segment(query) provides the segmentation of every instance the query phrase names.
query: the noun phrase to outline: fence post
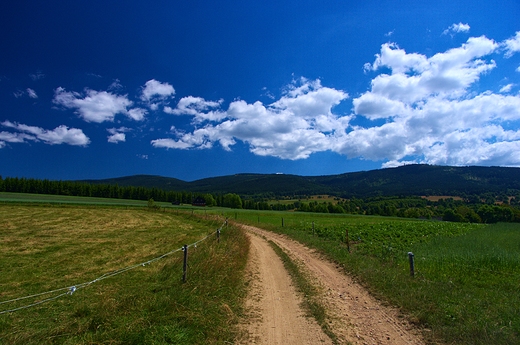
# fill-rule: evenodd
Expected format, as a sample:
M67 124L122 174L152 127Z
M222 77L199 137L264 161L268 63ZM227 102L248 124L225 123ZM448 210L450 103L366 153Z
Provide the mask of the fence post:
M414 254L412 252L408 252L408 255L410 267L410 276L413 277L414 277L415 273L414 262Z
M349 240L349 236L348 227L346 230L346 242L348 251L350 254L350 247Z
M183 275L182 280L184 284L186 282L187 274L187 267L188 251L188 247L189 246L185 245L183 247L184 254L183 267Z
M219 244L220 240L220 233L221 229L219 229L221 228L217 229L217 241Z

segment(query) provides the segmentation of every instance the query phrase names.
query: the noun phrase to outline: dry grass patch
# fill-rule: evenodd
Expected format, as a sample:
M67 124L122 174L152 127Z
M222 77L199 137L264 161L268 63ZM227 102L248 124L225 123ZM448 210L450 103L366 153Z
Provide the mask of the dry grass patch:
M220 244L212 237L191 249L187 283L182 284L182 251L159 261L95 283L66 296L35 307L0 315L0 344L137 344L187 343L192 344L220 344L231 343L235 336L235 325L241 312L241 300L243 272L249 246L246 237L240 230L231 227L222 232ZM192 216L134 208L130 209L109 207L74 206L58 207L52 206L0 205L0 228L7 230L0 232L0 302L15 298L91 281L106 273L146 261L199 240L217 229L223 223L220 219L205 220ZM36 302L37 298L0 306L0 311Z
M184 242L191 243L203 237L209 231L204 228L197 228L196 223L192 224L170 213L152 212L145 209L135 209L91 207L63 207L0 205L0 228L4 229L0 234L0 249L2 272L0 279L0 294L4 299L37 292L42 288L55 288L72 285L91 280L102 274L147 260L176 248L180 248ZM20 284L28 286L23 290L10 288Z

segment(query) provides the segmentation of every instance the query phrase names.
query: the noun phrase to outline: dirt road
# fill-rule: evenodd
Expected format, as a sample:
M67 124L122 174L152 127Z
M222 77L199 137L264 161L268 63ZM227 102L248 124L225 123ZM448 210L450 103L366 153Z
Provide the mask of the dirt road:
M255 235L250 236L251 242L250 256L248 264L248 269L251 284L248 298L246 302L247 314L245 327L247 335L240 343L245 344L288 345L295 344L332 344L331 340L324 334L314 319L306 317L300 306L302 299L298 294L282 262L266 240Z
M252 285L247 303L249 313L246 327L249 338L241 343L258 344L330 344L331 340L325 335L313 319L305 317L300 307L301 298L297 294L281 261L263 237L274 242L307 271L315 284L320 287L321 297L330 319L330 327L340 344L425 344L418 332L396 310L382 305L368 294L366 290L332 263L323 259L313 251L299 243L281 235L249 226L244 227L251 233L251 256L249 264Z

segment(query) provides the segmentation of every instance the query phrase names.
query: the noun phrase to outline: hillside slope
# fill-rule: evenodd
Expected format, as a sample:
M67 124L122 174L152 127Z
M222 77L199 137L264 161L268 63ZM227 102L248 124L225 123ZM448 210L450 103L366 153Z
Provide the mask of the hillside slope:
M461 167L418 165L409 165L400 167L324 176L305 176L278 174L241 174L209 178L188 182L172 178L158 176L140 175L101 180L89 180L83 182L117 184L121 186L152 187L168 190L208 193L235 193L248 196L261 195L275 195L279 196L324 194L328 194L346 197L360 197L402 195L479 195L485 193L499 194L503 193L511 195L520 191L520 168L498 167Z

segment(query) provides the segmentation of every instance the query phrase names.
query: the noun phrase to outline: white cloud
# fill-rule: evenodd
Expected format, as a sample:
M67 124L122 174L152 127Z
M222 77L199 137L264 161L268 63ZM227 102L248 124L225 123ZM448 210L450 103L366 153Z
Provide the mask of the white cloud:
M501 93L509 93L514 85L515 84L508 84L504 86L498 91Z
M516 67L516 71L519 72L520 72L520 65L517 69Z
M34 99L38 98L37 94L36 93L33 89L29 88L27 88L26 91L29 97Z
M108 142L112 143L125 142L126 140L126 136L125 132L131 131L131 129L124 127L120 127L122 128L110 128L106 130L112 135L107 136Z
M502 44L506 51L505 53L505 57L508 58L515 54L513 53L520 52L520 31L518 31L515 36L509 39L505 40Z
M32 136L22 133L14 133L2 131L0 133L0 144L3 148L4 147L6 142L13 143L22 143L28 140L34 141L38 140L33 136ZM8 127L9 122L5 122L1 125Z
M14 97L16 98L20 98L26 95L31 98L35 99L39 98L38 97L36 93L33 89L29 88L28 87L25 91L19 90L13 92Z
M123 88L122 84L121 84L119 79L116 79L109 85L108 90L114 91L118 91L123 89Z
M177 139L168 138L153 140L152 146L177 149L202 148L211 148L216 141L227 151L238 139L250 145L250 151L258 155L274 156L286 159L295 159L306 158L314 152L324 151L328 149L331 138L340 135L345 127L346 119L333 115L331 109L349 96L344 92L321 86L320 81L310 81L302 79L298 84L294 83L289 87L284 96L270 105L266 106L259 101L251 104L241 100L232 102L226 112L217 112L218 116L208 109L217 106L220 102L208 102L200 98L193 97L182 100L176 109L169 109L170 113L191 115L196 119L218 122L196 129L191 133L176 132Z
M72 109L76 109L76 112L86 121L99 123L107 121L114 121L116 114L123 114L134 120L142 120L147 112L142 109L137 108L128 110L134 103L129 100L127 96L121 96L109 92L86 89L84 95L77 92L67 92L64 88L60 87L55 90L53 103Z
M147 114L147 110L146 109L138 108L134 108L129 110L128 109L127 116L134 120L139 121L143 120L146 114Z
M181 99L176 108L164 108L170 114L193 116L193 131L178 131L173 128L171 138L162 138L151 141L154 147L177 149L204 149L219 144L224 150L231 150L237 141L246 143L253 154L290 159L304 159L317 152L330 151L347 156L386 162L383 166L395 166L413 163L460 165L474 164L520 166L520 94L510 94L515 84L505 85L498 93L478 90L482 76L499 68L491 56L504 46L487 37L470 37L463 45L430 56L406 51L393 43L383 44L373 63L365 64L365 69L379 73L371 80L370 89L353 99L353 114L335 114L334 107L348 98L347 92L323 86L319 80L302 79L291 84L280 98L266 105L259 101L251 103L240 100L231 102L226 110L220 110L221 102L210 103L202 98L188 97ZM219 112L219 117L211 118L212 112ZM451 30L467 30L462 26Z
M141 100L145 102L150 102L154 100L163 100L175 96L175 89L170 84L166 83L162 83L154 79L151 79L145 83L145 85L142 89Z
M124 142L126 141L126 137L125 133L116 133L109 136L108 137L108 142L113 143Z
M369 128L357 128L350 132L338 151L348 156L377 160L389 160L387 167L411 162L408 157L416 157L415 162L438 164L502 164L505 157L492 151L514 146L504 144L518 142L518 133L503 129L510 121L520 121L520 98L486 92L479 94L470 91L470 87L478 81L482 75L496 68L494 60L484 60L500 46L484 36L470 39L459 48L455 48L428 58L418 54L409 54L393 45L383 45L372 66L374 70L384 66L391 70L392 74L381 74L372 80L372 89L353 100L354 112L369 119L387 118L387 123ZM520 165L520 160L515 160L513 153L509 163ZM501 92L510 92L512 84L502 88Z
M444 30L442 34L445 35L451 33L469 32L470 28L471 27L467 24L468 23L464 24L460 22L457 24L452 24L448 29Z
M90 139L85 135L81 129L73 128L69 128L63 125L57 127L53 130L46 130L42 128L34 126L30 126L23 124L15 123L8 121L1 122L2 126L14 129L21 133L10 133L2 132L3 134L0 138L1 141L16 142L24 142L27 140L38 141L42 141L45 143L53 145L62 144L66 144L80 146L85 146L90 143Z
M178 115L188 115L194 117L194 122L199 123L206 121L219 121L225 118L226 116L225 112L219 111L212 111L209 109L219 108L224 100L214 101L207 101L202 98L198 97L189 96L180 99L175 110L167 106L164 108L164 112L171 114Z

